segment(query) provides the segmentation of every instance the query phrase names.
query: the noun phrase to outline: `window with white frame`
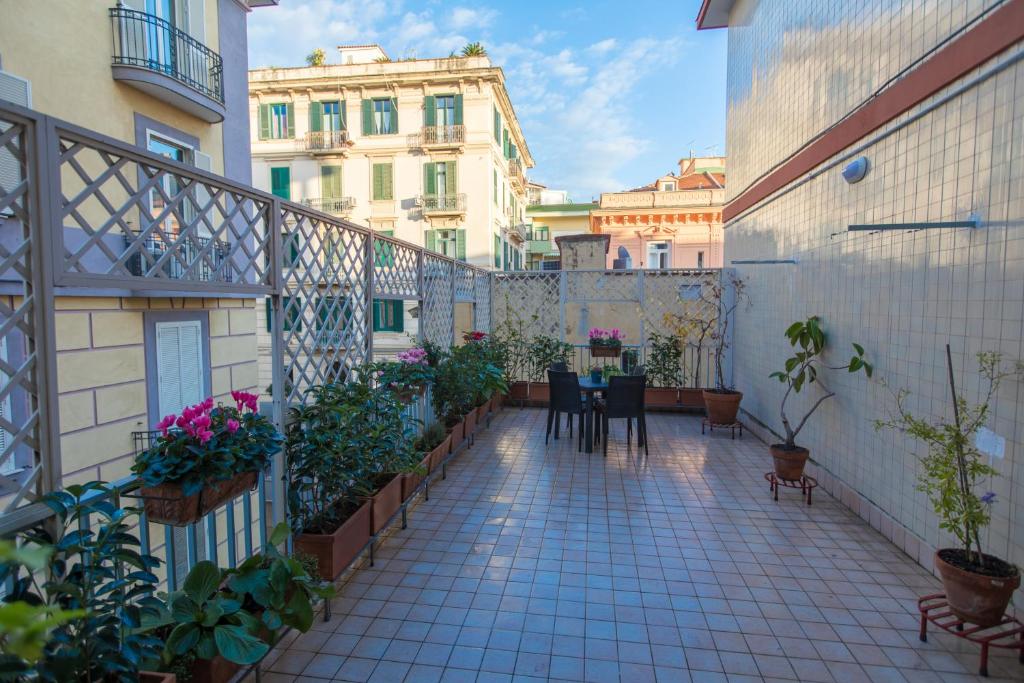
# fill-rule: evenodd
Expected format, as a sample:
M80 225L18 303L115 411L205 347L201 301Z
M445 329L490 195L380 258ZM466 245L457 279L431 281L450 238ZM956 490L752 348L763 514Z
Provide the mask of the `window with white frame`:
M183 408L201 402L205 397L206 362L203 345L201 320L163 321L155 323L155 345L158 415L180 414Z
M647 254L646 267L649 269L665 269L670 267L670 246L668 242L662 241L653 242L647 242Z

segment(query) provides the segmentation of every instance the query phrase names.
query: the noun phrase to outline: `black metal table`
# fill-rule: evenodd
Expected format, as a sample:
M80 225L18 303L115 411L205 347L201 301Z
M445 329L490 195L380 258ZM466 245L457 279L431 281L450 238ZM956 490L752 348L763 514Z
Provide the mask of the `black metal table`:
M579 378L579 387L586 397L584 434L585 448L585 453L592 453L594 441L594 407L595 393L608 390L608 383L603 381L594 383L589 376Z

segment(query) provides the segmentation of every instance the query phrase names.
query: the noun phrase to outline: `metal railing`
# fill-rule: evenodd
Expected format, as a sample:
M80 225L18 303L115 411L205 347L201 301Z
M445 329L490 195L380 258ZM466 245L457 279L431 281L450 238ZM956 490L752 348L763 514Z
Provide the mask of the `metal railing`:
M466 212L466 194L462 193L455 193L453 194L428 194L421 197L422 209L424 213L441 213Z
M464 143L465 139L465 134L464 125L458 124L456 125L444 125L424 126L421 132L423 145L455 145Z
M626 373L637 366L648 366L649 386L661 386L650 373L649 366L653 357L653 348L649 345L623 345L621 354L617 357L593 357L589 345L575 344L568 362L569 370L576 372L581 376L587 374L592 367L611 365L619 368ZM713 349L706 347L699 349L693 346L685 346L678 367L678 382L675 386L682 388L705 388L714 386L714 354ZM546 382L547 378L543 368L533 368L523 367L517 374L516 381L533 381Z
M310 131L306 133L305 139L305 147L307 151L318 152L322 152L335 151L345 149L350 146L350 137L348 131L344 130L339 130L335 131Z
M157 271L171 279L210 282L216 281L231 282L232 274L225 271L226 257L231 246L226 242L192 234L179 235L175 233L142 235L137 232L125 234L125 248L134 250L125 263L131 275L146 277Z
M163 74L223 104L224 100L222 77L223 67L220 55L168 21L154 15L120 6L109 9L113 30L113 64L139 67Z
M512 158L508 160L508 169L511 180L520 186L525 188L526 180L524 166L519 158Z
M303 204L313 209L327 213L344 215L350 213L353 209L355 205L355 199L352 197L341 197L333 198L330 197L326 198L309 198L302 200Z

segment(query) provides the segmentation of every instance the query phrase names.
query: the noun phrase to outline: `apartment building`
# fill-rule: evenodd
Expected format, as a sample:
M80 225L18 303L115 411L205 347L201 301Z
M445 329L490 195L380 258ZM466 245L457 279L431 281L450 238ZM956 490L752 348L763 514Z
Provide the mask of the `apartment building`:
M121 151L124 144L247 184L250 179L247 91L246 13L276 0L128 0L124 2L0 2L0 99L109 136L109 150L75 139L75 131L58 122L53 134L61 139L57 196L78 208L66 213L63 228L63 263L56 264L59 279L104 277L104 287L56 286L54 299L60 458L55 485L126 476L138 442L133 433L149 431L159 418L210 395L223 401L232 389L256 388L255 296L225 293L234 265L225 256L234 241L249 239L243 231L227 237L210 194L184 176L161 175ZM17 488L33 476L31 448L12 433L1 433L0 453L14 445L1 470ZM18 314L23 274L16 266L0 273L0 310L5 321ZM4 257L25 231L26 214L14 208L20 200L7 196L0 220ZM18 328L8 326L0 347L4 368L16 367L29 351ZM25 179L11 147L0 155L0 199ZM0 417L27 413L27 399L12 389L3 395ZM142 286L142 277L154 275L155 287ZM209 221L196 232L195 221Z
M560 253L555 241L556 237L584 234L590 231L590 214L596 203L575 203L570 200L567 191L549 189L537 183L530 188L531 204L526 208L530 224L529 240L526 247L527 270L556 270L560 268Z
M633 268L720 268L723 264L723 238L722 209L725 199L725 157L689 157L679 159L679 173L669 173L644 186L622 192L602 193L598 205L590 213L591 232L611 235L607 267L612 268L622 246L628 251Z
M526 170L534 164L504 84L504 73L485 56L392 61L379 45L339 46L336 65L254 69L248 73L253 184L274 194L475 265L499 269L521 269L525 266L527 189ZM386 353L407 344L407 335L416 333L416 308L399 301L380 301L374 311L375 350ZM261 347L267 344L265 311L261 311Z

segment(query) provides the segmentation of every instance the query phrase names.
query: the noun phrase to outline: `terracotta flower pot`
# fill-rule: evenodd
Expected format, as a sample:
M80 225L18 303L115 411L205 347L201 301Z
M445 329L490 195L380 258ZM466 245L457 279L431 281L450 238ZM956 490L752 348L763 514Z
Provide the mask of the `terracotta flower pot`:
M529 392L529 386L527 382L513 382L509 389L509 398L513 400L524 400L528 398Z
M175 673L145 671L139 671L139 683L177 683L177 677Z
M679 392L674 388L667 388L647 387L645 390L645 405L653 407L667 407L676 406Z
M371 505L371 533L375 534L385 527L390 519L400 508L402 501L402 477L396 474L392 479L369 498Z
M230 680L241 668L241 666L218 655L211 659L195 659L192 666L192 675L190 683L222 683Z
M441 466L446 457L452 452L452 436L450 433L443 441L430 452L428 456L429 464L428 472L432 472Z
M229 479L208 484L197 493L187 496L183 494L181 485L177 483L166 483L153 487L142 487L139 492L143 499L147 518L150 522L161 523L176 526L185 526L196 522L213 510L256 486L258 472L242 472Z
M791 481L799 480L803 474L804 468L809 456L809 450L798 446L792 449L785 448L784 444L773 444L769 448L774 464L775 475L780 479Z
M743 396L742 392L723 390L703 390L702 396L709 421L714 424L730 425L736 423L739 407Z
M474 408L466 413L463 419L465 432L465 436L469 437L476 431L478 415L478 408Z
M454 452L462 443L465 439L465 425L464 421L460 421L449 430L450 440L450 452Z
M984 627L998 624L1004 615L1013 593L1020 586L1020 573L1017 568L992 556L985 555L985 559L1005 569L1008 576L995 576L978 573L957 564L967 564L956 560L964 558L964 553L961 549L946 548L935 552L934 562L942 581L948 605L951 611L962 620Z
M703 409L705 406L703 399L703 390L696 388L684 388L679 389L679 402L681 406L688 408L699 408Z
M401 478L402 500L405 501L409 500L424 478L429 475L430 469L431 453L427 453L423 458L419 464L421 472L415 473L402 473Z
M550 387L548 383L544 382L535 382L529 384L529 398L531 401L548 402L550 399Z
M590 344L590 353L592 357L620 357L622 348L621 345L600 345Z
M371 504L368 500L360 506L338 529L329 534L304 533L296 535L294 543L297 552L313 556L318 560L318 569L321 579L332 581L337 578L370 540Z

